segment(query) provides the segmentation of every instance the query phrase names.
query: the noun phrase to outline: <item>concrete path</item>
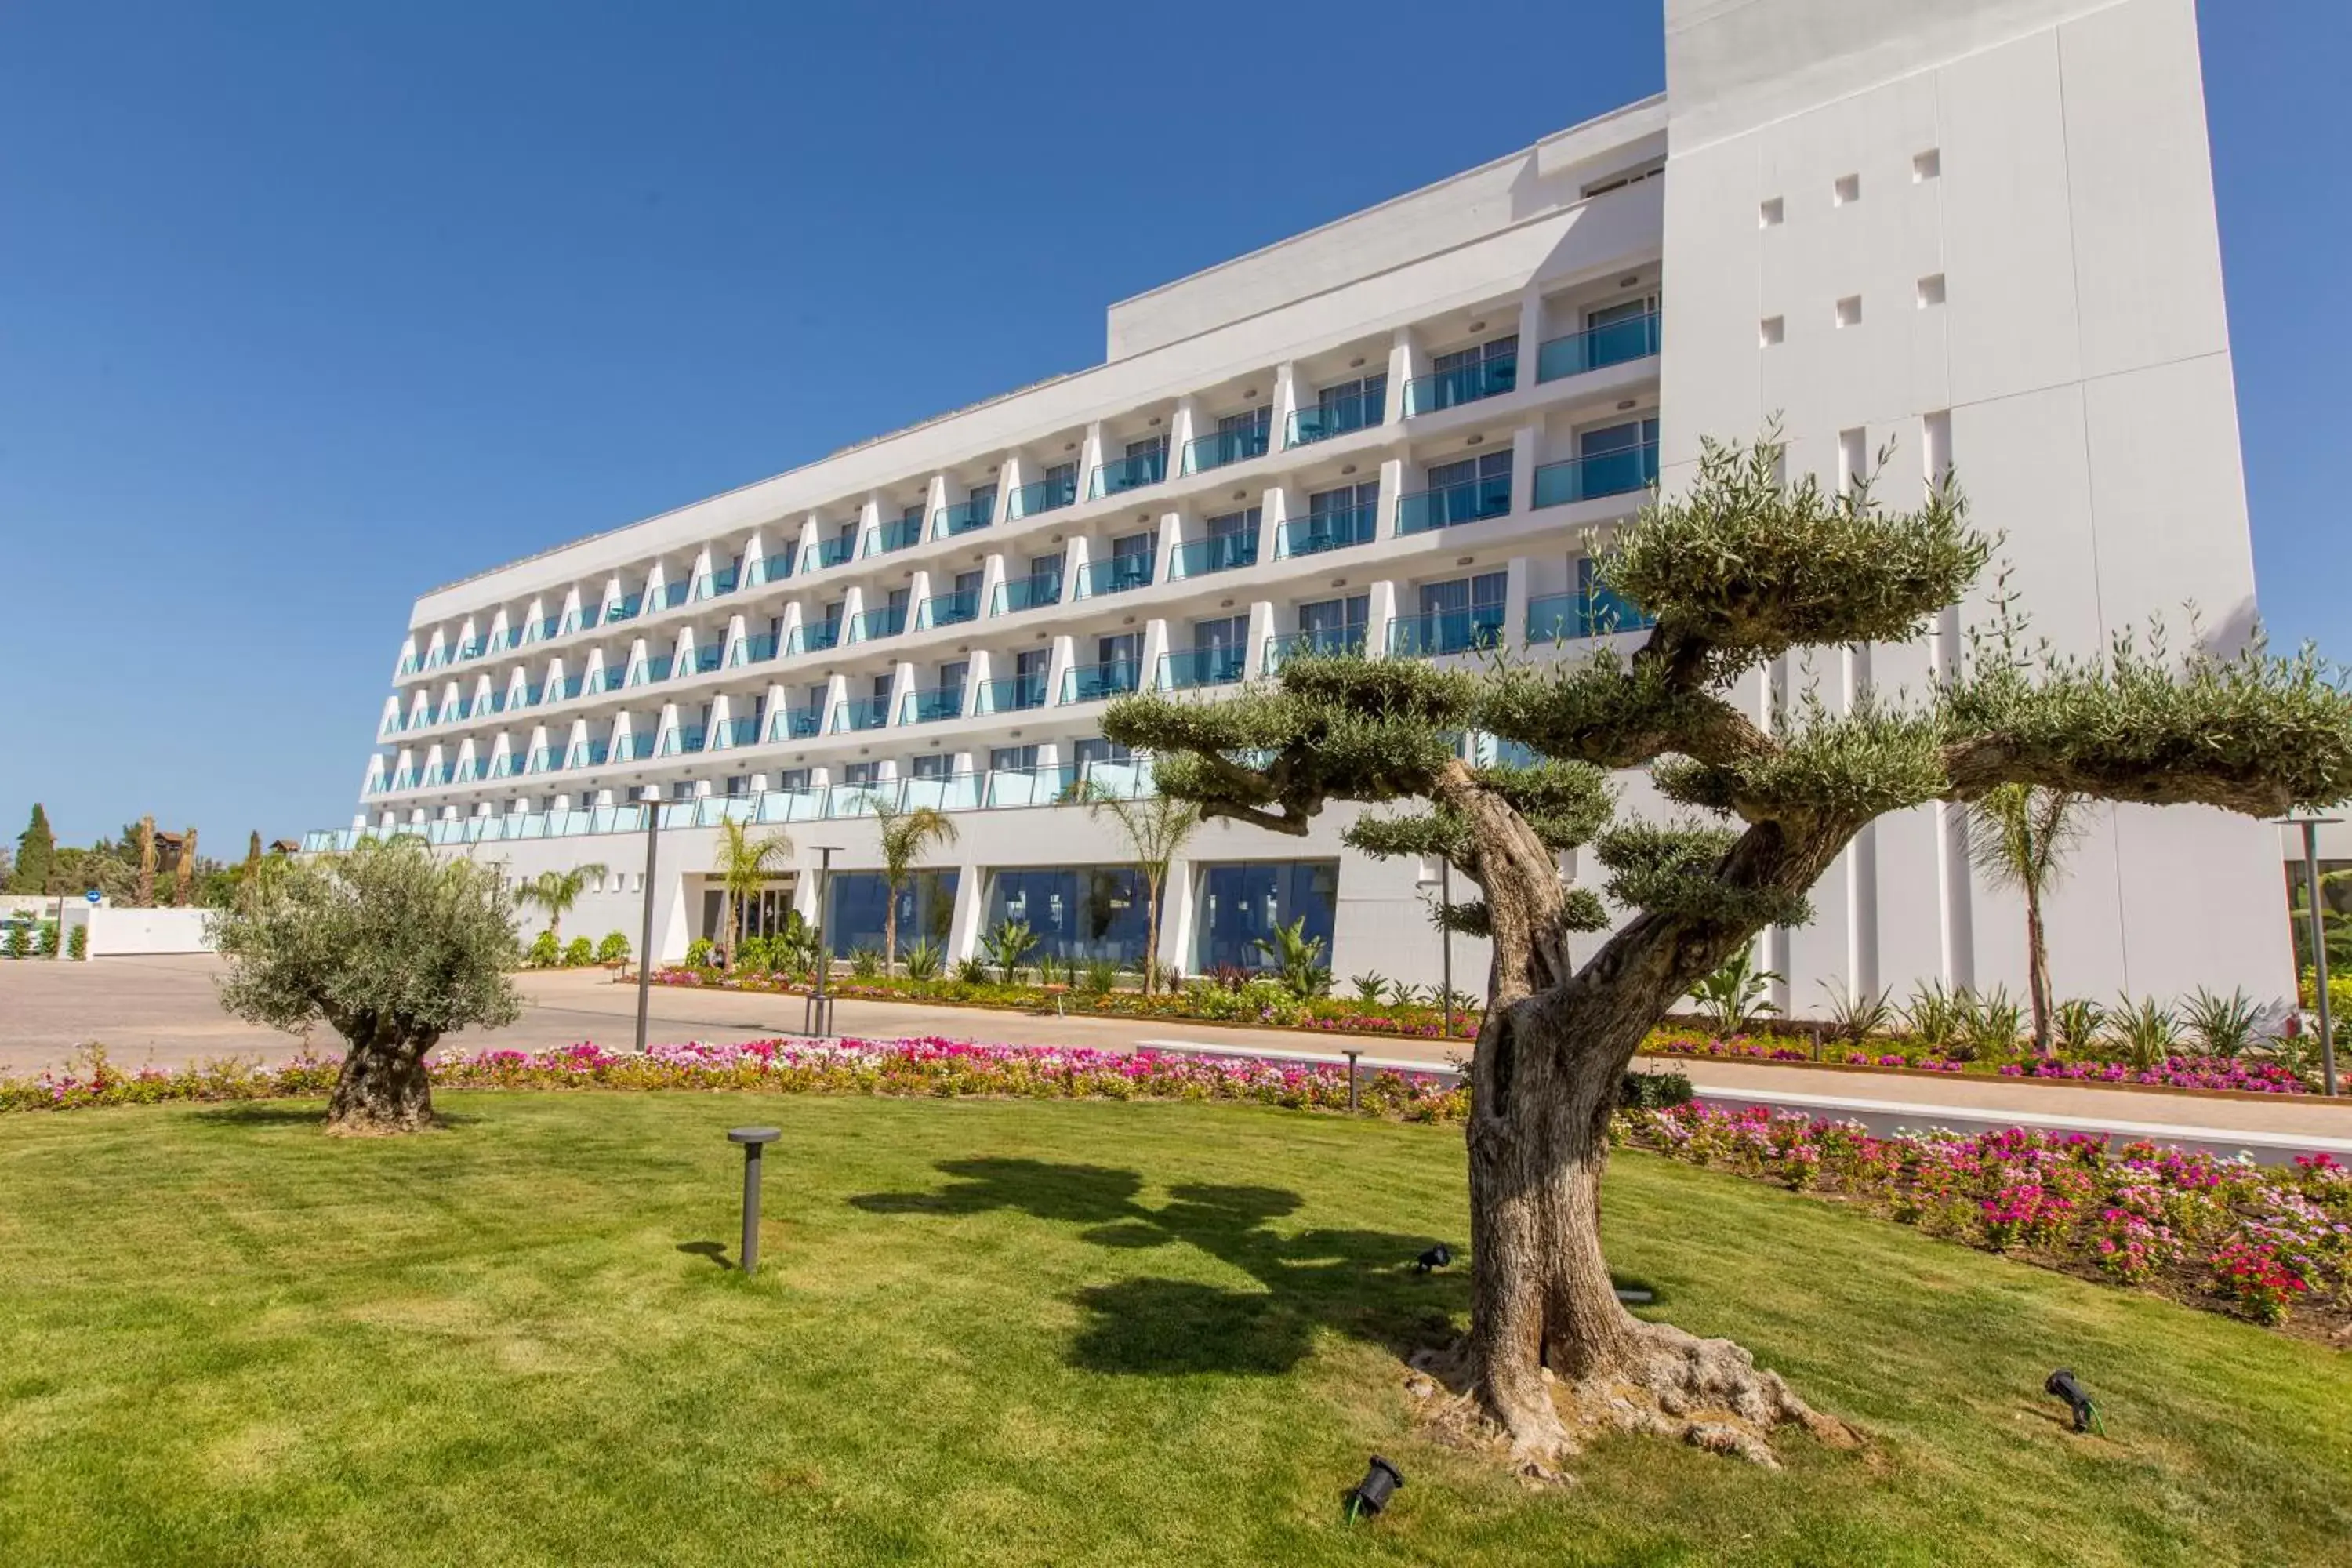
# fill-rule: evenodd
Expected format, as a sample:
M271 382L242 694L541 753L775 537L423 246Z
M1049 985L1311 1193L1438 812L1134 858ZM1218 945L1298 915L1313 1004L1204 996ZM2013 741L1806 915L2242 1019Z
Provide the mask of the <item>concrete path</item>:
M2069 1130L2101 1129L2283 1159L2288 1151L2327 1150L2352 1163L2352 1101L2305 1097L2238 1099L1975 1078L1880 1074L1710 1059L1682 1063L1710 1103L1766 1104L1862 1120L1880 1128L1944 1124L1974 1128L2029 1123ZM207 956L102 960L89 963L0 961L0 1073L23 1074L63 1066L85 1041L100 1040L118 1067L174 1066L224 1055L279 1060L301 1048L297 1038L234 1021L220 1011L213 986L221 966ZM1345 1038L1180 1022L1047 1016L895 1002L846 1000L836 1003L835 1030L869 1038L921 1036L1129 1049L1139 1047L1339 1061L1349 1046L1360 1046L1365 1062L1441 1071L1465 1047L1438 1041ZM585 1040L622 1047L633 1041L637 991L598 970L521 974L526 1011L513 1026L452 1037L452 1046L538 1049ZM656 987L651 993L652 1039L739 1039L797 1032L804 1011L801 997ZM331 1051L337 1042L322 1032L317 1045Z

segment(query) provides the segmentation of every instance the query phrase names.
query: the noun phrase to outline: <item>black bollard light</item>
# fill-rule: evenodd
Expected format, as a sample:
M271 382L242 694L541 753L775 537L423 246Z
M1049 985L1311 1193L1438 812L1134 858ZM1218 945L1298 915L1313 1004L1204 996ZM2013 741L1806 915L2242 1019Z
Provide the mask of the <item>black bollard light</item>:
M2104 1427L2095 1405L2071 1370L2062 1368L2053 1373L2044 1384L2045 1392L2067 1403L2073 1414L2073 1429L2078 1433L2086 1433L2097 1428L2103 1435Z
M1448 1246L1441 1242L1420 1255L1414 1262L1415 1272L1425 1275L1447 1266L1453 1261L1453 1255Z
M729 1141L743 1145L745 1154L740 1258L741 1271L748 1275L755 1272L758 1259L762 1146L781 1137L780 1128L759 1126L735 1128L728 1132Z
M1344 1052L1348 1062L1348 1107L1350 1112L1356 1112L1359 1108L1358 1063L1360 1052L1352 1048Z
M1400 1472L1384 1458L1375 1455L1370 1458L1366 1476L1348 1495L1348 1510L1350 1521L1364 1516L1376 1516L1382 1512L1393 1492L1405 1483Z

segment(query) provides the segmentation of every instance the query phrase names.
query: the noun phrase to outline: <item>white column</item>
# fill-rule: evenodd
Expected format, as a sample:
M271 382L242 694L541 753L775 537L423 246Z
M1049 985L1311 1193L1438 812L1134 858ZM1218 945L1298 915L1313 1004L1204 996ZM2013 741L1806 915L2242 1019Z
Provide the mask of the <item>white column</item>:
M1385 422L1392 424L1404 418L1407 384L1424 373L1425 359L1411 328L1401 326L1394 330L1389 359L1388 389L1385 403Z
M1505 647L1518 648L1525 645L1529 595L1529 560L1522 555L1509 558L1507 566L1506 613L1503 633Z
M1369 584L1366 638L1366 652L1369 657L1383 657L1388 651L1391 626L1398 613L1398 585L1393 580L1381 579Z
M1540 426L1532 423L1517 426L1512 433L1513 468L1511 480L1510 510L1514 516L1524 516L1531 512L1533 501L1533 475L1538 463Z

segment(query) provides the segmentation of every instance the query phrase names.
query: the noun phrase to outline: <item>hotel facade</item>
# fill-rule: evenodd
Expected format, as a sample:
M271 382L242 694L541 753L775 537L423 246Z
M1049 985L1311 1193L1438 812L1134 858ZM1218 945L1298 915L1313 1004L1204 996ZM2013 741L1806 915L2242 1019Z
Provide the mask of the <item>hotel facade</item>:
M1900 500L1949 468L2001 549L2037 637L2080 654L2154 616L2226 648L2252 631L2254 590L2192 0L1667 0L1667 91L1414 193L1111 306L1104 363L854 447L785 474L435 589L415 605L350 828L311 835L311 849L400 831L530 876L601 862L569 930L639 931L646 791L659 794L654 947L667 958L716 928L716 825L731 816L797 847L752 915L763 926L792 907L825 924L837 952L879 945L884 903L873 802L937 805L958 827L902 895L900 931L961 958L1003 920L1025 920L1052 954L1140 958L1144 894L1117 830L1066 792L1148 793L1151 769L1100 736L1108 700L1153 687L1213 702L1307 647L1437 661L1580 657L1596 637L1638 640L1642 616L1593 581L1591 550L1693 466L1702 436L1743 439L1777 418L1791 468L1842 486L1880 461L1879 493ZM2051 946L2060 991L2105 997L2241 985L2267 999L2291 984L2275 834L2214 811L2103 808L2051 905ZM1814 921L1764 938L1782 1008L1817 1014L1828 994L1941 983L2023 988L2024 924L2016 899L1970 872L1954 811L1928 806L1869 828L1816 890ZM1302 918L1337 972L1431 984L1440 969L1425 867L1344 850L1345 806L1300 840L1211 823L1188 846L1165 890L1159 957L1188 973L1262 963L1258 941ZM1837 706L1867 689L1920 691L1963 667L1982 595L1906 643L1784 659L1737 692L1764 723L1809 691ZM1456 972L1474 986L1486 955L1457 940ZM1656 809L1643 778L1627 777L1624 810Z

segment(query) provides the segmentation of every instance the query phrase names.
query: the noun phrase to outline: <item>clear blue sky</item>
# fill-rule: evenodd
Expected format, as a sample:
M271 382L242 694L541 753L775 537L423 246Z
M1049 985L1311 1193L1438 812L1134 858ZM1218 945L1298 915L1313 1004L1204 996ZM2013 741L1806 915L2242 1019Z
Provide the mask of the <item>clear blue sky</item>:
M419 592L483 567L792 467L842 444L1098 358L1107 302L1507 152L1663 85L1656 7L1530 4L1252 7L1225 22L1100 4L812 5L155 4L18 0L0 15L0 833L12 839L37 797L76 843L149 812L234 855L250 826L271 837L348 821L407 610ZM2352 408L2342 64L2352 58L2352 7L2338 0L2206 3L2205 64L2263 605L2276 637L2352 651L2341 507L2327 479Z

